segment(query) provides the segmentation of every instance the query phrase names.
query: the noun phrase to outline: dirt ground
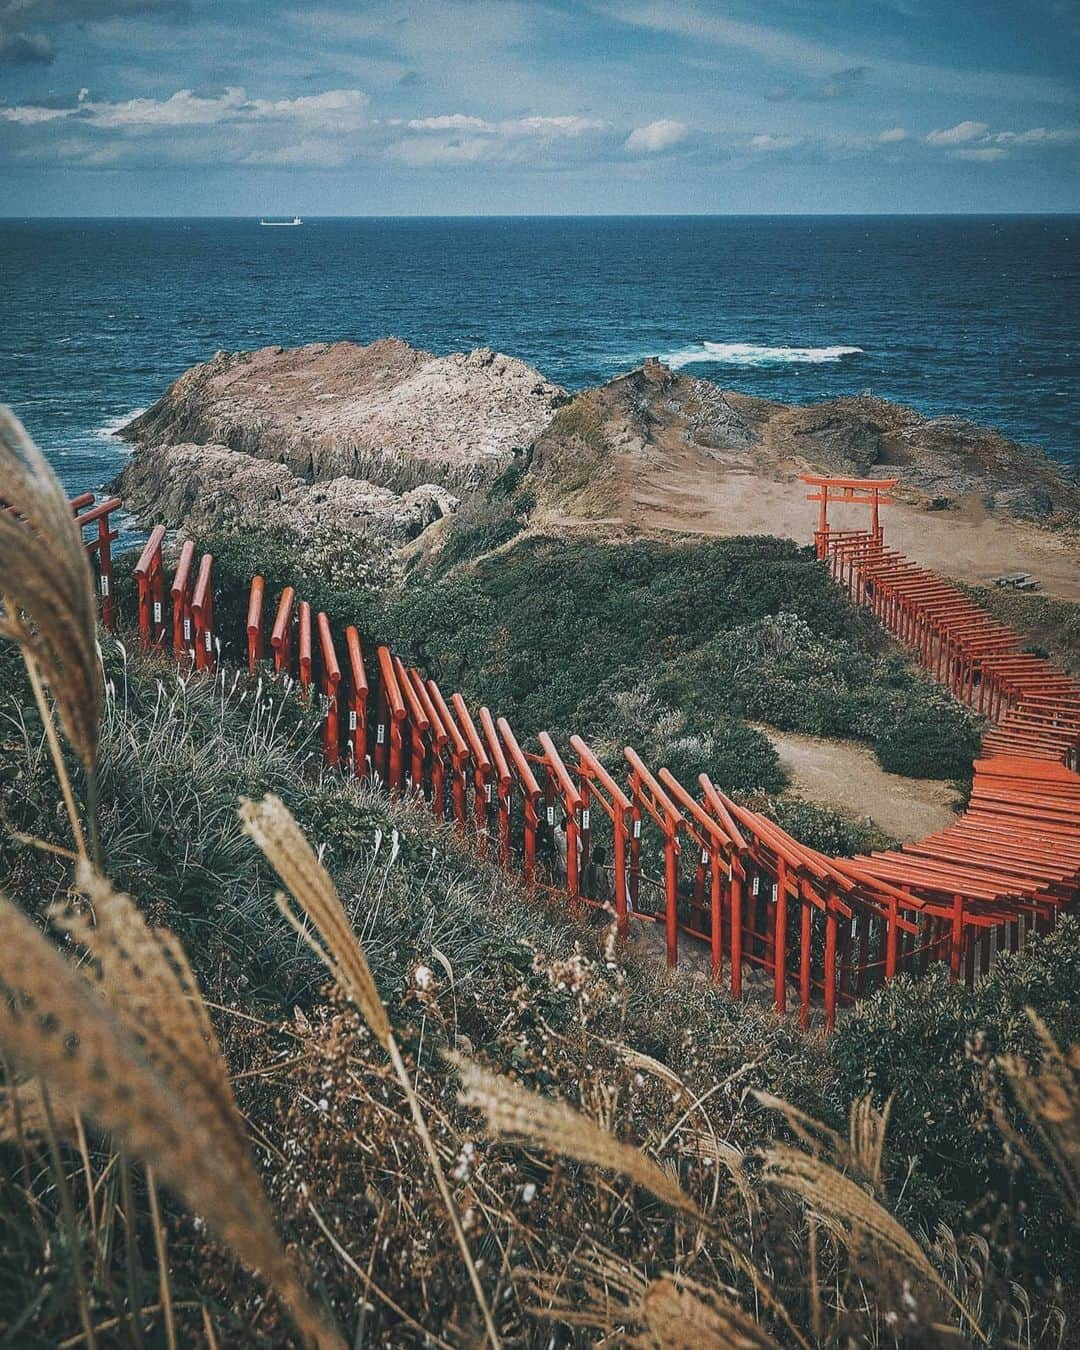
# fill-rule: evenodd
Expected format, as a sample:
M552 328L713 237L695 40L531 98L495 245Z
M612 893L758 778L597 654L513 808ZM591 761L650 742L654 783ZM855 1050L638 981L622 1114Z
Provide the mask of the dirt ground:
M879 828L902 842L915 841L950 825L957 817L955 790L948 781L917 779L885 772L868 746L779 731L766 726L759 727L778 750L781 763L790 776L792 788L810 801L857 818L870 818Z
M668 445L662 463L623 462L626 521L640 528L700 533L715 536L764 533L791 537L802 543L812 543L818 506L804 499L809 489L793 475L789 481L774 481L751 469L741 453L710 455L692 444ZM1080 601L1080 551L1077 540L1010 520L989 517L973 502L953 510L934 512L898 503L882 509L882 519L887 542L918 562L946 576L973 584L989 584L999 573L1029 571L1048 595ZM839 528L866 528L868 508L830 508L830 523Z

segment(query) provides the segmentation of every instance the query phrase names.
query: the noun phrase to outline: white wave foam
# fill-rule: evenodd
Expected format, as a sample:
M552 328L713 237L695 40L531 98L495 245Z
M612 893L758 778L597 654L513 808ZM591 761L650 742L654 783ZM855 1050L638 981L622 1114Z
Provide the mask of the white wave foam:
M680 369L688 365L709 363L748 367L801 363L814 364L835 363L846 357L863 353L860 347L839 345L819 347L771 346L749 343L705 341L661 355L659 359L673 369Z
M147 408L137 408L128 411L109 420L93 430L93 438L107 441L111 441L124 426L145 412Z

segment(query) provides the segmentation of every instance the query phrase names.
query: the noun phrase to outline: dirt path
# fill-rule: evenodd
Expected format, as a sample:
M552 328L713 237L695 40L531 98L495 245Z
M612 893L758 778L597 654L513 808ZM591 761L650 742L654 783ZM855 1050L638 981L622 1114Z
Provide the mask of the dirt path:
M888 773L882 769L870 747L775 730L765 726L758 727L776 746L782 766L790 776L792 788L812 802L860 819L868 817L882 830L904 843L916 840L949 826L956 818L956 792L948 781L917 779Z
M808 490L794 475L786 482L765 478L738 453L716 458L686 442L677 447L668 445L662 463L644 466L623 461L627 521L639 527L722 536L765 533L790 537L802 543L812 543L817 507L804 499ZM998 573L1026 570L1039 580L1046 594L1080 601L1080 560L1076 540L1034 529L1019 522L987 517L974 503L953 511L929 512L899 502L883 510L883 523L889 544L941 574L974 584L989 584ZM830 509L830 522L839 528L866 528L866 508Z

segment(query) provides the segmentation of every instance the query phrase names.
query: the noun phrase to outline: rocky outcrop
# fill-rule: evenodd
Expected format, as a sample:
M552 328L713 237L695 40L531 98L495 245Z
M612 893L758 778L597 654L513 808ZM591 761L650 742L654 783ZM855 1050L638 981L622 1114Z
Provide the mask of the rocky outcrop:
M589 516L632 515L628 505L643 477L676 476L691 458L715 460L717 470L784 481L803 471L900 479L899 495L918 505L975 502L981 510L1003 516L1044 522L1075 517L1080 510L1080 486L1043 452L958 417L927 418L913 409L871 396L843 397L808 406L789 406L719 388L713 382L675 373L658 361L647 361L641 368L581 394L561 409L536 442L533 457L533 485L541 499L563 511Z
M233 353L223 352L184 373L152 408L124 428L121 435L144 446L191 444L218 445L287 467L294 476L313 483L351 477L402 492L425 483L438 483L457 491L484 486L501 472L517 451L532 444L566 395L523 361L484 349L439 358L396 339L384 339L364 347L346 342Z
M302 528L307 523L375 535L396 544L414 537L434 519L455 510L458 497L485 488L512 463L528 462L529 487L552 516L629 523L649 520L657 505L684 498L664 519L693 522L697 484L728 481L786 483L805 470L901 479L897 495L915 505L950 506L1039 523L1074 520L1080 512L1080 488L1047 455L957 417L929 418L908 407L870 396L837 398L809 406L790 406L722 389L715 383L673 371L656 360L571 399L525 362L484 349L439 358L392 338L362 346L340 343L217 355L181 376L152 408L123 430L138 446L117 486L137 515L190 529L245 528L260 523Z
M417 536L429 523L456 510L459 500L441 485L425 484L400 494L380 485L344 476L311 484L293 474L285 464L269 462L225 446L184 444L146 448L138 452L121 476L120 484L126 508L143 524L160 522L193 533L221 531L232 532L258 527L283 528L302 536L314 526L377 537L392 543L402 543Z

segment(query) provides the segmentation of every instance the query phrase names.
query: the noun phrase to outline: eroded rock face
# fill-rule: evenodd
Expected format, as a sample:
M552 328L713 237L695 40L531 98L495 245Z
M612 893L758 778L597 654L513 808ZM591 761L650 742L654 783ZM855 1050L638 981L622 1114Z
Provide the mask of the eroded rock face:
M717 474L728 472L786 481L799 472L812 471L855 477L898 477L901 493L914 502L973 500L993 514L1038 521L1073 517L1080 509L1080 487L1045 453L958 417L927 418L913 409L872 396L842 397L807 406L789 406L723 389L709 381L673 372L657 361L647 361L640 369L584 392L560 409L536 442L533 459L534 486L541 497L571 514L629 517L637 483L663 475L675 481L688 464L715 460Z
M455 490L483 487L504 469L516 451L532 444L565 394L524 362L483 348L439 358L396 339L382 339L365 347L346 342L235 353L222 352L181 376L152 408L124 428L121 434L143 446L190 444L220 445L260 459L285 464L295 477L312 482L354 477L401 492L425 483L438 483Z
M433 521L457 509L458 498L438 484L423 484L401 495L377 484L344 476L311 484L293 474L286 465L266 461L222 445L183 444L143 448L136 454L120 478L126 508L145 524L160 522L185 529L189 533L235 531L258 527L283 528L303 535L313 525L339 531L378 536L396 544L414 538Z

